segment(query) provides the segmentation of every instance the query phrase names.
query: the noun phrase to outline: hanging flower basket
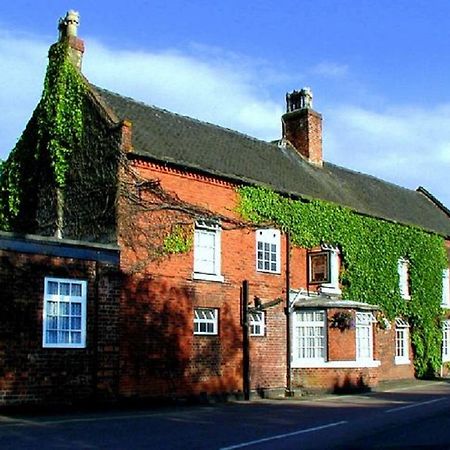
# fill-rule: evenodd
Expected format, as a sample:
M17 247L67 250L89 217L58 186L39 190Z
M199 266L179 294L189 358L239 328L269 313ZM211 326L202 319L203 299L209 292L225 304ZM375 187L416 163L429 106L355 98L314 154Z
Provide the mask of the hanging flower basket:
M380 330L390 330L391 328L391 323L384 314L380 312L381 313L378 313L376 318L377 320L377 324Z
M348 311L343 311L341 312L336 312L332 317L330 323L330 328L337 328L342 331L356 328L355 327L355 323L354 318L352 313Z

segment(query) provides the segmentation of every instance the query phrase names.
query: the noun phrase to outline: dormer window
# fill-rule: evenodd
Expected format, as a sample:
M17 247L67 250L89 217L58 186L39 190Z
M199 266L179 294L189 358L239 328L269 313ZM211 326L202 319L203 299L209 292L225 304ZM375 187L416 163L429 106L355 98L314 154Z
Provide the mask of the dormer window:
M411 298L410 279L410 261L404 258L400 258L398 262L399 286L400 294L403 299L408 300Z
M321 292L339 294L341 293L339 286L339 270L340 266L339 257L339 249L335 247L327 245L322 245L322 251L310 252L308 255L308 280L310 285L320 285Z

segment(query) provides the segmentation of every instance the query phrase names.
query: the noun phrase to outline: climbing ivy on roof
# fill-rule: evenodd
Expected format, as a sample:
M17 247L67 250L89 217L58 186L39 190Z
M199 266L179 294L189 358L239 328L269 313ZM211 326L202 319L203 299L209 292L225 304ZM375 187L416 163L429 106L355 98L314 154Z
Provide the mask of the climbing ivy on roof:
M441 328L442 270L448 266L443 237L416 228L358 214L347 208L319 200L305 201L285 197L265 188L246 186L238 188L239 200L238 210L245 219L257 224L272 224L290 234L293 245L306 248L312 248L324 243L335 245L340 248L343 259L341 278L344 298L380 305L387 316L392 320L396 317L408 318L411 328L412 342L415 349L415 368L418 376L427 376L436 372L441 364L441 347L442 335ZM407 302L400 296L397 265L400 258L407 258L410 263L411 299Z
M51 46L49 54L49 63L47 69L42 97L26 129L7 159L2 165L0 176L0 229L11 230L11 223L18 214L28 194L27 187L32 186L36 189L39 183L39 174L40 161L46 160L50 162L55 186L61 188L65 186L71 155L75 148L79 147L82 141L84 128L83 117L85 94L87 87L85 81L68 56L69 49L67 41L62 41Z

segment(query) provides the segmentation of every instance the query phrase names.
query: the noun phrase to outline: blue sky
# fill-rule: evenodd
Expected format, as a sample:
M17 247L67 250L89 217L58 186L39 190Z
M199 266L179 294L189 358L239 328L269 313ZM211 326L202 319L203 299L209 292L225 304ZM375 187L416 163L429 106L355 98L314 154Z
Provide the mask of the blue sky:
M324 157L327 161L379 177L412 189L422 184L450 208L450 192L447 181L450 165L450 2L442 0L372 0L256 1L218 0L214 2L201 0L103 1L72 0L66 1L15 0L0 3L0 52L2 56L0 75L0 107L5 111L0 126L0 158L5 158L16 142L41 94L48 47L57 39L57 20L69 9L79 10L81 17L79 36L85 41L86 51L83 62L83 72L93 83L150 104L231 128L262 139L280 138L280 117L284 110L284 94L307 85L313 89L315 109L324 115Z

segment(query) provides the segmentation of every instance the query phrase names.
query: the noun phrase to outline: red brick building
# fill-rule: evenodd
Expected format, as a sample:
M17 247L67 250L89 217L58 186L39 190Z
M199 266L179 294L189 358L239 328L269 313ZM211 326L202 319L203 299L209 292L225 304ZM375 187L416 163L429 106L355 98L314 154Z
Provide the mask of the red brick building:
M8 292L0 344L0 404L83 400L93 398L111 399L236 394L282 395L317 389L340 391L351 388L368 388L383 380L415 377L408 321L401 317L389 321L383 318L375 297L368 302L342 298L341 281L343 256L338 245L324 242L319 247L305 248L294 245L287 234L272 224L256 225L245 221L237 210L239 195L237 188L243 185L267 187L281 194L306 201L316 199L344 206L361 215L419 228L447 239L450 235L450 213L424 189L413 191L325 162L322 155L322 116L312 109L312 94L307 88L287 95L280 142L269 143L134 101L91 85L80 76L84 89L82 94L84 127L80 145L70 149L64 184L52 172L51 157L41 149L51 141L42 131L42 103L37 108L23 135L29 146L17 147L13 153L22 172L33 173L21 184L17 212L6 217L9 230L35 235L31 239L5 234L0 238L15 244L0 246L2 257L0 269L1 292ZM80 70L84 44L76 35L77 14L70 13L60 24L60 42L68 44L70 62ZM394 271L398 279L398 295L409 297L408 261L400 261ZM444 358L450 357L448 327L444 329ZM446 274L443 304L450 304ZM30 168L30 147L37 163ZM4 189L8 202L13 195ZM26 310L24 320L17 319Z

